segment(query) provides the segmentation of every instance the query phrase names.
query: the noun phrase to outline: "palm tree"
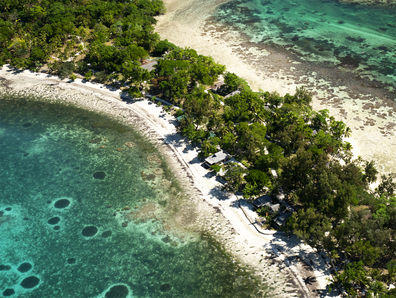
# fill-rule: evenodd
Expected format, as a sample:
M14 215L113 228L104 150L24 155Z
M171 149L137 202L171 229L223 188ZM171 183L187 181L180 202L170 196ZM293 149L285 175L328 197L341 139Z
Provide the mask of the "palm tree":
M373 281L375 282L371 283L368 291L368 294L372 294L374 298L375 297L382 297L383 294L386 294L387 290L385 285L381 282L377 281Z
M344 135L347 139L348 138L351 136L352 132L351 128L350 127L346 127Z

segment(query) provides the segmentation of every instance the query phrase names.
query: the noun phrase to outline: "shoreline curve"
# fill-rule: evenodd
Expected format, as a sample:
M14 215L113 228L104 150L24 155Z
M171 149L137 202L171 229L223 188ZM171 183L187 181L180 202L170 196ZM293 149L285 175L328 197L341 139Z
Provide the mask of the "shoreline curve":
M6 82L4 90L21 91L25 93L49 98L53 95L48 89L56 89L64 101L78 106L87 110L106 113L121 121L132 123L136 128L136 122L141 126L136 129L162 148L173 162L179 163L187 176L191 187L197 190L200 195L199 204L204 208L219 211L229 224L226 228L233 231L233 238L220 239L222 246L241 262L249 266L256 273L271 273L275 279L279 279L277 283L284 288L278 290L287 290L287 294L279 292L275 297L292 297L294 293L308 297L316 297L317 293L321 293L321 297L337 297L338 293L334 292L326 295L327 278L331 278L330 266L325 256L316 252L312 248L301 241L295 236L284 236L277 233L270 235L263 235L259 233L249 220L242 209L235 206L239 203L235 195L226 193L220 190L221 186L214 178L207 178L208 171L202 167L200 162L197 162L198 151L177 133L173 116L160 117L161 113L161 108L149 104L147 100L140 100L125 102L120 99L120 91L101 84L83 83L79 80L72 82L63 81L56 77L43 74L31 73L30 71L14 72L5 65L0 71L0 81ZM79 98L78 93L91 94L92 98L91 102L82 102ZM305 283L306 278L314 278L314 282ZM280 275L288 275L290 279L284 277ZM129 114L131 119L126 118Z

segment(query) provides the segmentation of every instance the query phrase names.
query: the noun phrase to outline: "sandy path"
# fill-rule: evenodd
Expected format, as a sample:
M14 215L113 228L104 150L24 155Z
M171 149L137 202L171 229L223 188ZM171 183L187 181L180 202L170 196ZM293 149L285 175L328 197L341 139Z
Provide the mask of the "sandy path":
M326 278L330 278L330 271L325 259L295 237L287 237L279 235L263 235L258 233L238 207L237 198L220 191L221 186L209 172L199 163L197 150L177 134L174 117L163 112L161 108L157 107L146 100L125 102L120 100L119 90L109 90L99 84L82 83L78 80L74 83L69 83L60 80L55 77L47 77L43 74L33 74L26 71L18 74L9 71L4 66L0 73L0 79L5 79L3 83L9 91L20 92L26 94L33 94L50 98L57 94L57 100L64 100L93 111L100 111L134 124L136 128L147 135L155 143L162 147L165 154L179 164L189 178L187 182L189 188L197 189L200 194L199 201L200 211L205 222L199 221L198 225L211 228L226 249L237 259L247 266L251 272L261 276L264 283L271 283L275 293L275 297L295 297L299 295L303 297L326 297ZM216 211L213 216L213 207Z

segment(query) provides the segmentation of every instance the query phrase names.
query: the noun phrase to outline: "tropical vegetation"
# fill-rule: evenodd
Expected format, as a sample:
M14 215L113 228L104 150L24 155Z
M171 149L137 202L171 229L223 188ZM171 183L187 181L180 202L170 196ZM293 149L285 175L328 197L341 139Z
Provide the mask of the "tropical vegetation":
M295 93L282 96L275 92L253 92L246 82L209 57L200 55L193 49L182 49L159 37L154 31L156 16L166 11L162 0L103 1L99 0L64 0L60 1L36 0L3 0L0 4L0 65L9 64L17 68L49 72L74 81L77 77L117 85L137 98L147 91L180 107L176 114L180 118L179 132L200 148L200 157L204 158L220 150L224 150L234 157L236 162L214 166L213 170L224 175L226 191L242 192L245 198L252 199L266 193L283 194L296 211L289 220L286 228L318 250L327 252L335 269L332 286L341 286L352 296L357 294L357 289L366 288L367 292L377 297L396 297L396 291L387 289L389 285L396 282L396 186L394 174L383 175L376 190L369 188L377 179L378 174L374 162L353 158L351 144L343 140L352 133L347 126L330 115L327 109L316 111L311 108L312 95L303 87L297 88ZM149 71L140 66L156 59L155 70ZM224 85L214 92L210 87L219 81L223 77Z

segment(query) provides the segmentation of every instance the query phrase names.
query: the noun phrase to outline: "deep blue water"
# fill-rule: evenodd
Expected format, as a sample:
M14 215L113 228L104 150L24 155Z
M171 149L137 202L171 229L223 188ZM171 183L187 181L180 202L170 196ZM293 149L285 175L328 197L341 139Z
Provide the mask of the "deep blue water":
M16 297L225 297L258 297L259 286L223 253L211 237L185 231L173 231L163 226L170 223L167 214L172 215L168 207L177 188L161 182L173 179L153 146L141 138L129 128L120 125L104 117L73 108L18 99L8 101L0 100L0 295ZM134 148L126 146L126 142L134 142ZM122 211L126 206L131 209Z

